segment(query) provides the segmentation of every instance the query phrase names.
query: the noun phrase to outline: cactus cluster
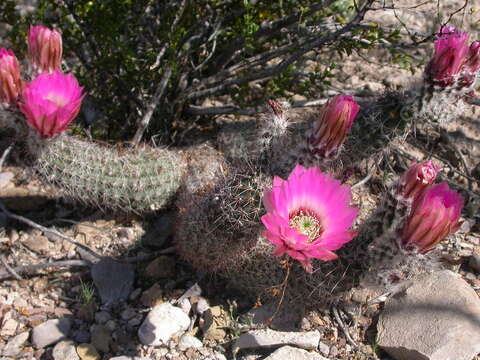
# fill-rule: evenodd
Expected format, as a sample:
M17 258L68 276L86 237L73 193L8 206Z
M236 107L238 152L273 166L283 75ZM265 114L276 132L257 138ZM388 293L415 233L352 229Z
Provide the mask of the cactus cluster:
M342 297L353 287L361 283L386 288L424 272L434 270L441 267L435 245L458 228L463 199L444 183L432 185L439 170L430 161L414 165L409 171L386 191L378 208L363 224L357 224L359 231L356 237L336 252L338 259L334 261L322 261L310 258L313 272L309 274L300 264L303 260L292 244L285 264L273 256L285 243L288 250L290 233L277 229L271 239L265 231L275 226L270 223L260 226L264 217L260 200L272 191L271 177L286 178L298 164L308 167L314 167L340 175L347 166L356 166L365 159L384 152L391 142L407 136L412 126L436 124L448 121L463 112L465 92L472 84L460 91L452 91L449 76L440 76L429 64L429 77L423 83L403 92L389 92L362 104L356 120L347 122L351 110L346 104L337 109L328 107L338 103L333 100L319 111L315 110L299 115L273 101L268 102L267 114L260 117L256 123L228 124L220 134L218 141L231 165L229 169L231 176L219 182L211 189L195 196L181 197L177 203L180 209L175 241L179 255L201 271L216 273L228 279L230 284L253 296L272 297L284 291L287 298L299 300L305 304L329 303ZM434 219L438 210L439 221L419 223L419 218ZM456 85L465 74L453 74ZM272 187L279 186L283 180L275 178ZM299 224L290 222L279 226L293 227ZM343 142L351 125L350 137ZM267 213L272 205L267 198ZM242 133L234 134L240 125ZM323 122L318 124L319 115Z

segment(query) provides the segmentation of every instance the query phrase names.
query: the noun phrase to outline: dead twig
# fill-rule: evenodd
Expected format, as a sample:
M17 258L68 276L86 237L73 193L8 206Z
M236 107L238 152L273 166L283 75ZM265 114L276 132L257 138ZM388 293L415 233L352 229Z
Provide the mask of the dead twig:
M344 334L347 340L350 344L352 346L355 348L358 348L358 346L351 336L346 325L344 323L340 316L339 311L336 306L332 306L332 312L334 316L334 318L338 326L340 327Z
M19 280L23 280L23 279L18 273L18 269L14 269L9 266L6 260L3 255L0 255L0 260L6 269L7 270L6 274L8 277L8 275L12 276L16 279ZM0 279L2 278L0 272Z
M4 163L6 160L6 159L13 148L14 144L13 142L11 145L7 147L7 148L4 152L1 158L0 159L0 171L2 170Z
M88 253L97 259L101 259L103 257L94 251L88 247L75 241L67 236L55 230L47 228L43 226L38 224L33 221L22 216L11 213L4 205L0 200L0 210L6 214L10 218L19 221L43 232L43 233L47 233L55 236L74 245L79 248Z
M87 266L91 266L91 263L85 260L64 260L58 261L45 263L20 266L13 268L10 267L10 270L7 272L0 272L0 280L8 279L13 276L18 280L23 280L17 273L24 273L29 272L35 270L45 269L53 267L68 267L79 266L83 267ZM2 259L2 264L3 262L6 268L7 266ZM14 275L16 272L17 276Z

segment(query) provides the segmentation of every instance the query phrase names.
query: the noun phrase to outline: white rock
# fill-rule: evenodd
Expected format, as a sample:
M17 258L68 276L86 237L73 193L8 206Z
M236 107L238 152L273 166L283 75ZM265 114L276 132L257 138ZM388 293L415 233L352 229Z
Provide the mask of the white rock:
M3 172L1 173L0 174L0 189L8 186L11 185L11 181L14 177L14 174L10 172Z
M203 345L201 341L197 338L194 336L188 334L184 334L181 338L179 342L179 349L183 351L189 348L201 348Z
M6 345L3 350L3 355L6 356L10 356L14 357L20 353L23 347L29 336L29 332L27 331L23 332L16 336L10 339Z
M184 313L181 309L168 303L164 303L154 307L149 313L138 330L138 336L141 343L145 345L151 345L156 346L164 344L175 334L186 331L190 324L190 319L188 315Z
M472 288L463 280L453 272L446 270L419 277L403 291L388 299L377 326L378 330L377 343L381 347L397 360L470 360L480 352L480 299Z
M275 351L263 360L287 360L285 359L292 360L329 360L322 356L317 353L311 352L301 349L289 346L283 346Z
M63 318L61 319L55 319L49 320L33 328L32 333L32 337L31 341L35 348L40 349L50 345L54 344L63 339L67 337L70 331L71 325L71 320L68 318Z
M79 360L79 356L78 356L76 351L75 344L73 341L68 340L66 341L61 341L57 343L53 349L52 355L53 355L54 360Z
M244 349L264 347L272 347L282 345L292 345L309 350L313 350L317 349L321 336L321 335L318 331L300 332L281 332L268 329L264 329L260 330L254 330L240 336L236 341L233 347L234 351Z

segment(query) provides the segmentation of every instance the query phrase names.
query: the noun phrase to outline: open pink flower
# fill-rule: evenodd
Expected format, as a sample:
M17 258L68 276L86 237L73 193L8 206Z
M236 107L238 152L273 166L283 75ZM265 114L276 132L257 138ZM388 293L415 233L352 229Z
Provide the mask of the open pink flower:
M8 50L4 48L0 48L0 103L9 104L14 104L16 100L22 89L23 83L20 73L20 69L18 61L12 50Z
M338 95L331 99L321 108L319 116L315 121L308 140L310 150L316 157L326 159L333 158L337 155L340 148L344 142L356 116L360 108L352 96Z
M350 188L322 172L317 167L306 169L298 164L286 180L277 177L273 178L273 188L265 192L263 200L267 212L261 219L266 228L265 236L276 248L274 255L279 256L286 254L299 261L308 272L312 272L311 258L326 260L336 259L337 255L333 252L352 239L357 232L350 230L358 212L358 209L349 205L351 198Z
M25 87L22 96L22 101L19 105L21 110L26 117L28 124L35 129L45 138L49 138L64 131L70 124L78 114L83 97L82 90L74 76L70 74L66 75L59 71L55 71L54 73L50 74L45 73L40 75Z
M459 30L452 26L440 28L439 37L435 42L435 51L433 56L425 70L426 81L434 85L442 87L447 87L453 85L455 82L455 77L459 74L461 70L469 49L467 44L468 42L468 33L459 31Z
M28 35L28 48L33 69L38 74L45 72L53 72L56 70L60 70L62 58L62 39L61 35L58 31L50 29L41 25L31 26Z
M450 189L446 181L432 186L431 186L420 195L413 203L411 212L403 229L402 240L403 247L407 250L425 253L432 249L445 238L457 231L461 224L459 219L463 205L463 198L456 192Z
M423 193L424 190L435 182L437 176L441 169L435 165L431 160L413 164L402 176L394 187L394 193L395 197L405 200L413 200Z

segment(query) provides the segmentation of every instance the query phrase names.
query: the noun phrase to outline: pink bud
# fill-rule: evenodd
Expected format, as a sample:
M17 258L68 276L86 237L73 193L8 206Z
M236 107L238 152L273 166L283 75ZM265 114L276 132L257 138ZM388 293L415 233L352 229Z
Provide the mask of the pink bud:
M434 183L438 174L442 170L436 166L431 160L418 163L414 163L402 176L394 187L394 195L398 198L408 200L414 200L425 191L425 189Z
M14 54L12 50L8 50L4 48L0 48L0 103L13 104L15 103L18 96L22 89L23 84L20 73L20 69L18 61Z
M28 48L32 65L35 72L39 74L43 72L52 72L60 69L62 57L62 38L59 32L40 25L36 26L31 26L28 36Z
M338 95L331 99L321 108L319 116L315 121L308 140L311 152L318 158L333 158L338 155L338 151L343 144L346 138L360 107L351 96Z
M402 237L402 243L404 248L409 251L415 251L423 254L434 248L440 242L448 236L456 232L461 225L459 219L463 205L463 198L456 192L450 189L446 182L443 182L432 186L427 189L418 197L414 201L411 212L404 227Z
M455 76L457 76L461 70L463 64L469 50L467 45L468 39L468 33L459 31L459 30L452 26L440 28L439 37L435 42L435 51L433 56L426 68L425 73L426 81L434 85L442 87L447 87L453 85L455 81Z
M66 75L58 70L50 74L44 73L40 75L25 87L22 94L22 101L19 105L26 118L28 124L35 129L45 138L50 138L62 132L67 128L77 115L79 111L83 97L82 90L74 76L70 74Z

